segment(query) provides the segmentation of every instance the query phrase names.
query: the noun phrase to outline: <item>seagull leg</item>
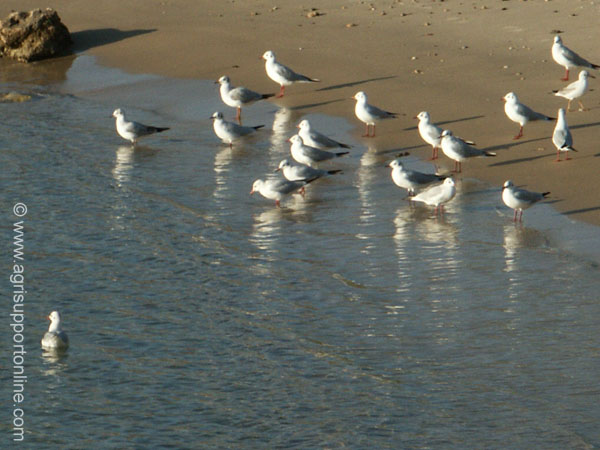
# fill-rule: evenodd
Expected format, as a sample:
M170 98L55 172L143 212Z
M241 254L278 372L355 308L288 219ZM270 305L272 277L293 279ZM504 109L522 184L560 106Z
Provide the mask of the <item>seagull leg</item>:
M584 107L583 103L579 100L578 102L580 106L579 110L582 111L588 111L589 109Z
M237 112L236 119L240 125L242 124L241 119L241 107L237 107Z
M572 100L570 98L568 101L567 110L565 111L570 112L571 112L571 104Z
M370 137L370 127L368 123L366 123L365 132L362 137Z
M573 159L569 157L569 153L567 150L566 155L565 161L566 160L570 160Z
M280 202L281 201L277 200L275 202L276 207L280 208L278 207L280 207Z
M557 157L555 161L556 162L561 162L560 155L560 150L557 150Z
M438 148L434 146L432 149L432 158L431 156L430 160L436 160L438 157Z
M517 220L518 210L516 209L515 208L514 213L513 222L517 222Z
M519 222L523 222L522 221L523 210L520 210L519 218Z
M285 86L283 85L281 85L279 94L275 97L278 98L280 98L284 96Z
M569 70L567 67L565 70L565 76L562 78L560 79L563 81L568 81L569 79Z
M516 140L522 137L523 135L523 126L520 126L520 128L519 132L516 136L515 135L513 139Z

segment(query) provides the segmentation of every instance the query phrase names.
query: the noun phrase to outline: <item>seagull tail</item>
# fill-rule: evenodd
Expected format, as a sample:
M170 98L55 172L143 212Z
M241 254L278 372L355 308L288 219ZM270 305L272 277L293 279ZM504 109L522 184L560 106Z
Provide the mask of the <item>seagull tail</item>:
M338 143L339 147L349 149L351 148L351 146L343 143Z
M340 169L334 169L336 170L331 170L327 171L327 174L331 175L342 172L342 170Z
M276 96L275 95L274 93L271 93L267 94L262 94L262 99L266 99L272 97Z
M599 69L600 67L600 65L592 64L591 63L591 67L594 69Z
M157 132L161 132L171 129L168 127L152 127L153 131L159 133Z
M543 192L542 195L544 198L550 194L549 190L548 192Z
M334 154L338 157L339 157L349 153L348 151L344 152L338 152Z
M256 126L251 127L255 130L257 130L262 128L266 125L259 125L257 126Z

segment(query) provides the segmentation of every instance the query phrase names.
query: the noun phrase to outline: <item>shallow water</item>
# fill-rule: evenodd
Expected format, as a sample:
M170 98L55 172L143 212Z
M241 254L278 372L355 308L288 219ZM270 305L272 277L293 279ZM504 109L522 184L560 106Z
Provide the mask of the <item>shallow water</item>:
M8 243L13 240L12 204L23 201L29 208L25 217L26 333L25 443L34 448L140 447L247 448L587 448L600 445L598 388L600 304L597 299L599 229L569 221L544 204L525 212L523 225L514 225L500 198L500 189L466 177L459 181L457 198L447 206L445 218L434 218L429 208L410 206L392 182L386 165L396 151L369 149L352 138L352 125L307 106L286 110L266 101L245 110L245 124L267 124L256 136L230 150L216 140L208 116L219 109L231 118L234 110L222 106L213 82L130 75L97 66L92 58L84 56L29 67L10 65L2 71L3 90L15 89L35 95L29 103L0 104L3 228ZM254 179L268 175L289 152L288 138L305 116L327 134L354 145L350 155L328 165L344 172L309 186L306 197L292 197L278 210L271 201L248 194ZM136 120L173 128L132 149L116 135L110 113L121 106ZM43 356L38 345L47 325L43 318L53 309L60 309L72 343L66 357ZM3 398L12 395L12 367L2 375ZM4 431L12 439L12 409L3 414ZM409 155L406 164L424 171L433 168ZM11 342L11 329L1 326L3 342ZM2 267L10 275L12 261L6 257Z

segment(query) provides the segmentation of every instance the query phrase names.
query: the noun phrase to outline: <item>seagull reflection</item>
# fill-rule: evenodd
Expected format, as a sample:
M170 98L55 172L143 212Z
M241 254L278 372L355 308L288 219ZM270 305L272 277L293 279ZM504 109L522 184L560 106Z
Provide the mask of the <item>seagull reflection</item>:
M297 115L290 109L283 107L275 112L273 121L271 137L270 140L272 149L277 150L284 148L288 153L289 149L289 144L287 141L290 136L295 133L295 126L293 122Z
M44 368L42 373L47 376L57 376L66 370L68 366L66 363L69 354L65 351L57 350L50 350L46 349L42 351L42 357L44 361Z
M506 272L515 272L519 270L518 265L519 260L518 255L520 250L528 248L536 248L547 244L547 238L539 231L535 229L525 227L521 224L506 224L504 227L504 244Z
M130 181L135 149L130 146L119 146L116 151L115 164L112 171L113 177L120 187Z

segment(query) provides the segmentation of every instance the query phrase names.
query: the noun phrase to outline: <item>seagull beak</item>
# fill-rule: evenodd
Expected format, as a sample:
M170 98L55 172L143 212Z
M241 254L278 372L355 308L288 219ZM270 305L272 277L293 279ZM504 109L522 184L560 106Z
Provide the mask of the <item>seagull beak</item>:
M255 192L253 188L250 192L250 195L255 194L253 193Z
M278 168L277 168L273 171L276 172L278 172L282 169Z

